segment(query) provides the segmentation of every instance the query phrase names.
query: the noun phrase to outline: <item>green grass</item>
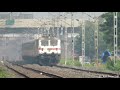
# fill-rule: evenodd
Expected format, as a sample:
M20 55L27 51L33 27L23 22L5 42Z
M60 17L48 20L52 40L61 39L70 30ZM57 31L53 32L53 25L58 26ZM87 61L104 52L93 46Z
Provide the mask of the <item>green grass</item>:
M120 60L116 60L116 62L115 66L113 60L108 60L106 64L102 64L100 59L99 62L101 64L98 65L93 62L93 63L88 64L84 64L83 67L87 68L91 69L89 68L94 68L101 71L120 71ZM69 66L78 66L78 67L82 66L81 63L77 60L74 61L70 59L68 59L66 65ZM65 65L65 60L60 60L60 64Z
M94 64L92 63L90 64L84 64L84 67L94 67Z
M74 60L74 61L70 59L68 59L66 63L66 65L71 66L81 66L80 62L78 60ZM60 64L65 65L65 60L60 60Z
M113 60L111 61L112 60L108 60L108 62L106 64L106 68L113 71L120 71L120 60L116 60L116 61L115 65Z
M5 70L6 69L0 68L0 78L8 78L13 76Z

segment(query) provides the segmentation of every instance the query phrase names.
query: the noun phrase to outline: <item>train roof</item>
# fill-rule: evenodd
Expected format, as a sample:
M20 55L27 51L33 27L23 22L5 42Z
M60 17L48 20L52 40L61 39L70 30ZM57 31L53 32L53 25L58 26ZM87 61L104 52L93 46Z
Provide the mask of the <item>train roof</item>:
M43 36L39 38L39 40L43 40L46 39L50 40L54 39L59 40L59 38L51 36L50 37L48 36Z
M38 40L61 40L59 38L55 37L41 36L43 37L40 37L37 39L27 41L22 44L25 44L34 42Z

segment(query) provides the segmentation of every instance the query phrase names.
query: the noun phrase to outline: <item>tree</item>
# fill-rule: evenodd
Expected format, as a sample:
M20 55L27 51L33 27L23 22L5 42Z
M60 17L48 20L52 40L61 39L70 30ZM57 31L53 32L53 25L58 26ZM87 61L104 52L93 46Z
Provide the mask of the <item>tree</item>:
M94 58L95 54L95 47L94 36L95 24L93 22L87 21L85 23L85 56L87 56L91 58L92 60ZM76 38L75 49L79 55L82 55L82 30L80 30L79 36ZM99 57L106 48L106 44L103 39L103 33L101 32L99 32L99 47L98 45L99 50L98 48L99 55Z
M107 44L107 47L111 49L109 50L113 50L114 40L114 25L113 21L114 23L113 19L114 21L113 12L110 12L106 13L100 16L105 19L106 23L105 21L104 23L100 25L100 31L103 32L103 38ZM120 49L120 12L118 12L118 49Z
M94 50L95 52L94 47L94 28L93 30L94 26L93 23L91 23L88 21L84 23L86 23L85 26L86 24L85 29L85 55L90 57L93 58L94 56L94 52L95 54ZM79 36L76 38L75 49L80 56L82 55L82 30L80 30Z
M15 23L14 19L10 20L6 20L6 25L13 25Z

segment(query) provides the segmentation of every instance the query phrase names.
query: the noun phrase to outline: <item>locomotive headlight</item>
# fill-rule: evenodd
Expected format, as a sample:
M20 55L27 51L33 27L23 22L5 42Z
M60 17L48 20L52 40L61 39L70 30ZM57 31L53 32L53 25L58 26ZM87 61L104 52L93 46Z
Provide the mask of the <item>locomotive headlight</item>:
M50 48L46 49L49 51L50 51Z
M43 51L43 48L40 48L38 49Z

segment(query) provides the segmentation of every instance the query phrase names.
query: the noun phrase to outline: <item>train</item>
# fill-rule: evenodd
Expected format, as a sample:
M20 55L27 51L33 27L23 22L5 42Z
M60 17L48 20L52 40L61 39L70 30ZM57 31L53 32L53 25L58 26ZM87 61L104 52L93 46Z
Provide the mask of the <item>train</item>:
M37 38L39 39L32 40L28 42L22 44L22 59L25 60L31 60L36 62L41 65L55 65L59 63L61 55L61 40L59 38L55 37L41 36L43 37Z

